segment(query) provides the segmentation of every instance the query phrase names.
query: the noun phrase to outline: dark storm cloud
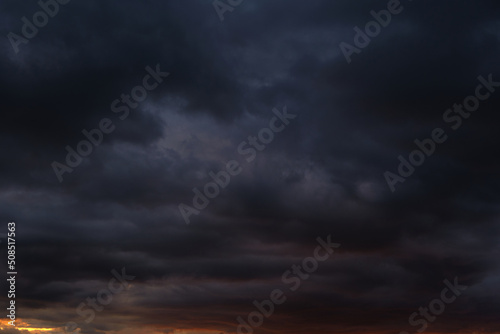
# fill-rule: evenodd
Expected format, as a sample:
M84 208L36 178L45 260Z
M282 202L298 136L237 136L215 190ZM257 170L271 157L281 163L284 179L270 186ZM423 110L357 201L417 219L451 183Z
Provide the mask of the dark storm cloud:
M314 323L319 331L408 331L408 315L438 296L444 280L456 277L470 288L432 324L432 331L452 332L464 328L497 331L498 237L498 161L496 150L500 91L493 94L443 145L393 194L388 188L382 173L397 168L399 154L406 156L414 149L413 139L428 137L434 127L443 126L442 113L474 92L479 74L500 80L498 64L498 5L495 1L463 2L404 1L404 10L348 65L339 47L339 42L353 42L354 28L371 20L370 11L387 8L385 1L244 1L220 22L210 1L80 2L72 0L16 55L5 38L1 56L0 97L4 113L0 127L3 158L0 194L0 219L18 221L19 261L24 270L18 285L22 316L58 328L68 321L82 321L74 311L77 305L106 286L112 269L126 268L135 278L132 289L120 296L90 324L84 324L85 334L151 326L166 330L195 328L234 332L237 318L253 311L252 299L265 299L281 282L281 273L311 254L317 237L331 234L342 246L335 258L325 263L264 326L277 331L311 332L309 324ZM114 119L117 129L59 185L50 165L53 160L64 162L66 144L74 147L83 138L81 130L95 128L103 117ZM191 204L193 187L201 187L209 181L208 172L221 170L227 161L238 159L244 169L187 227L177 209L179 203ZM142 82L146 66L158 65L170 74L126 120L120 122L110 108L111 102ZM284 108L298 117L249 163L237 151L238 144L269 124L273 108ZM20 31L22 15L31 16L39 7L34 2L2 4L2 34Z

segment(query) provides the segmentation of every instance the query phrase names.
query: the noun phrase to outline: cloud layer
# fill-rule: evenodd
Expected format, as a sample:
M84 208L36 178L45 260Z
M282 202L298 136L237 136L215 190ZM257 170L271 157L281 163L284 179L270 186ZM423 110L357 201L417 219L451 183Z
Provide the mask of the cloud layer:
M474 92L479 74L500 81L498 3L494 1L459 2L402 1L403 10L348 64L338 44L354 42L355 30L373 19L369 11L386 9L386 1L346 1L245 0L220 20L210 1L69 1L16 55L8 39L4 37L0 55L0 100L4 111L0 129L3 159L0 177L0 222L17 222L18 314L27 327L47 328L58 334L70 320L81 324L82 333L236 333L236 318L255 310L252 301L265 299L281 282L281 273L312 254L318 237L332 236L341 246L334 257L324 263L255 333L336 333L416 331L408 323L408 316L440 295L444 280L456 277L469 288L428 327L428 333L493 333L500 332L498 290L499 279L498 169L500 161L497 157L500 91L496 92L454 132L442 119L444 111ZM415 148L414 140L428 138L435 127L443 127L450 137L415 173L391 193L383 173L397 170L399 154L407 157ZM177 206L181 203L192 205L193 189L210 181L209 172L223 170L230 159L239 161L244 170L186 226ZM55 161L65 163L66 146L76 147L85 130L96 128L102 118L111 118L117 128L60 183L50 165ZM128 291L119 294L87 325L74 309L108 285L112 269L123 269L136 277ZM143 81L146 66L157 66L171 74L123 121L111 109L111 103ZM297 117L250 163L238 151L238 145L268 125L274 109L286 108ZM40 8L36 2L7 2L0 4L2 34L21 33L23 15L30 19ZM5 334L24 331L9 329L2 323Z

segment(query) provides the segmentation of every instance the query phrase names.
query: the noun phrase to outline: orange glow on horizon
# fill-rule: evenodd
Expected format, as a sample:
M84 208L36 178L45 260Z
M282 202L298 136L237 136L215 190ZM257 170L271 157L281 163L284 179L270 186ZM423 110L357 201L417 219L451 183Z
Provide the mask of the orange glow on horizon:
M10 319L0 319L0 330L13 329L21 331L36 332L49 332L56 331L56 329L52 328L41 327L39 328L35 327L31 327L30 323L25 322L18 318L16 318L15 322L16 326L9 325Z

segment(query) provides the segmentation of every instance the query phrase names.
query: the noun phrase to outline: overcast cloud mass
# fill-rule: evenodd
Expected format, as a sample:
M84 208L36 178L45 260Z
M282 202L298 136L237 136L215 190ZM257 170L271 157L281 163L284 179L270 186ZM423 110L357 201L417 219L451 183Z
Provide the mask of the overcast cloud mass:
M1 2L0 95L1 110L0 219L1 333L162 334L309 333L500 333L500 203L500 159L498 155L500 112L500 3L494 0L458 1L401 0L390 19L368 43L353 30L375 20L370 11L388 10L388 1L314 0L221 0L216 10L213 0L74 0L62 4L32 38L23 37L24 16L31 22L41 7L35 0ZM7 222L16 222L16 326L8 325L7 240ZM265 301L274 289L282 289L286 298L260 326L251 326L250 313L259 311L253 301ZM419 147L414 142L429 139L437 127L443 131L431 154L415 154L411 157L424 160L403 178L397 168ZM440 297L446 281L468 287L456 295L450 287L445 298L456 297L452 303L435 302L439 315L422 316L418 311ZM83 132L101 128L110 132L95 135L90 154L67 164L68 147L78 153L79 142L88 140ZM311 256L329 254L305 279L290 272L287 284L282 276ZM227 170L231 160L234 175L219 178L218 194L212 198L203 193L213 174ZM92 308L86 298L112 298L110 303ZM468 110L453 111L454 105L478 94L488 97L468 99ZM328 240L339 245L331 255L316 239ZM142 101L121 99L133 91ZM122 268L130 280L123 284L115 276L123 276ZM117 293L97 295L111 285ZM239 328L238 316L250 325ZM202 194L193 203L197 188Z

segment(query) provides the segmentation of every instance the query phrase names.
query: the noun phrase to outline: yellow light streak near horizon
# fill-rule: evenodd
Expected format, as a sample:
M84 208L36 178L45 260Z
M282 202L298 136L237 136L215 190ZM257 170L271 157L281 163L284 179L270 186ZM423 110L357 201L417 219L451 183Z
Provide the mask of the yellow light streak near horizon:
M31 328L19 327L15 327L19 330L25 330L30 332L33 331L52 331L55 329L43 328Z
M39 328L23 327L11 326L12 329L21 330L30 331L28 332L37 331L53 331L56 329L46 328ZM0 330L4 330L9 328L0 327Z
M11 320L6 320L2 319L1 321L0 319L0 330L13 329L15 329L21 331L21 330L31 332L37 332L35 331L42 332L49 332L57 330L53 328L44 328L30 327L26 327L24 326L29 326L30 324L25 322L20 319L16 319L16 326L12 326L7 323Z

